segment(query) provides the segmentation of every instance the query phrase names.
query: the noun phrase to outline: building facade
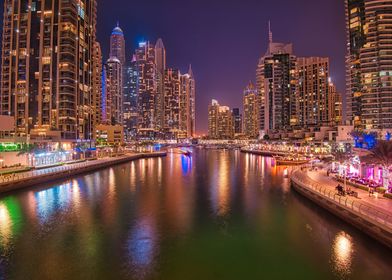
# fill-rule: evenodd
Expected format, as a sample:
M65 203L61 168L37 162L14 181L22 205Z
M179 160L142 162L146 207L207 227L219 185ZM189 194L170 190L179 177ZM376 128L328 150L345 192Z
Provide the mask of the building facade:
M242 114L240 113L240 109L238 108L233 108L232 110L232 114L234 119L233 122L234 120L233 126L234 124L234 133L236 137L242 134L243 130L243 126L242 122L243 122L242 118Z
M258 138L259 134L260 126L260 119L259 121L260 113L260 108L263 104L260 104L259 94L255 86L250 82L244 91L243 96L243 132L246 137L250 139L254 139Z
M187 74L181 75L181 82L180 105L180 129L182 132L182 138L192 138L195 136L196 122L196 111L195 104L196 100L195 93L196 90L195 85L195 81L193 73L191 66L190 66Z
M137 71L138 73L137 90L138 122L138 137L143 138L152 139L156 137L159 131L157 124L157 112L156 100L158 92L158 88L156 76L157 76L157 68L155 58L155 46L149 42L141 42L135 53Z
M296 58L293 54L293 48L291 44L276 43L272 41L272 36L271 34L269 45L267 52L260 60L258 65L256 77L257 81L257 89L260 94L260 110L259 115L260 125L260 129L266 132L291 129L289 128L298 124L297 113L296 86L297 81L296 70Z
M44 138L54 132L61 132L61 138L73 141L80 140L91 140L92 134L91 120L92 114L90 109L93 84L93 51L96 29L97 1L89 0L34 1L31 5L27 1L17 0L4 0L4 20L2 42L2 62L1 81L0 114L13 116L15 120L16 135L24 137L37 135Z
M298 88L297 110L298 116L298 124L302 127L318 127L331 125L333 120L332 118L334 110L333 106L330 103L330 92L329 58L321 57L308 57L306 58L297 58Z
M123 119L124 115L123 106L123 83L122 79L123 75L122 64L117 58L113 57L108 59L106 66L107 87L106 92L107 95L106 100L106 112L107 116L106 118L107 124L112 125L123 125Z
M123 67L126 65L126 57L125 40L123 31L120 27L118 22L117 25L112 31L110 38L110 52L109 57L116 58L118 59Z
M137 124L138 118L137 103L137 88L138 74L136 64L136 60L134 56L129 66L125 66L126 70L124 71L125 75L124 88L124 131L126 140L129 141L135 138L137 134Z
M97 125L102 124L102 94L103 90L102 85L102 73L103 69L101 48L99 43L95 41L93 52L93 75L92 98L91 96L92 103L91 107L92 113L92 118L93 136L97 134L95 132Z
M209 106L208 111L209 116L208 117L208 135L209 139L215 139L219 140L234 139L234 133L233 116L231 111L229 107L219 105L218 101L213 100Z
M391 35L392 23L392 0L379 1L377 0L346 0L346 14L347 36L347 103L348 107L347 114L348 119L353 122L354 126L358 129L381 131L387 131L392 129L392 66L391 51L392 39Z

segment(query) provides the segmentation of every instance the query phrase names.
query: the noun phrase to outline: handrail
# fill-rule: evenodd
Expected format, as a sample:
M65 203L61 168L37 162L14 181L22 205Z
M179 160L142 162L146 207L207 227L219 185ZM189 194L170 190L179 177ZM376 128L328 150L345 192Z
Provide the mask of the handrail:
M376 208L346 197L346 199L342 202L342 196L337 196L336 193L331 190L327 193L328 189L327 187L323 186L299 170L292 172L292 180L298 184L300 184L304 187L309 188L318 193L332 200L345 207L361 214L367 217L392 229L392 216Z

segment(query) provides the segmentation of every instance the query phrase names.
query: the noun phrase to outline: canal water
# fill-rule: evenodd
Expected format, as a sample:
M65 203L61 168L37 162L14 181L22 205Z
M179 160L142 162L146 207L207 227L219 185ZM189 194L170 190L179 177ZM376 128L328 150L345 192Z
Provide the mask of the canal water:
M178 154L170 154L166 158L144 159L67 180L29 189L0 198L0 279L187 279L383 279L392 279L392 252L368 237L318 207L293 191L281 168L272 166L271 159L232 151L195 149L191 158Z

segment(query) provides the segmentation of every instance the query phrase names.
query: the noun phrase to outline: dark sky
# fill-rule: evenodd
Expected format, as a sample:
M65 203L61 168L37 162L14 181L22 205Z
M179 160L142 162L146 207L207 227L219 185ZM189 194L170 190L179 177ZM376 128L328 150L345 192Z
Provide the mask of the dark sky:
M118 19L126 37L129 58L138 42L144 39L154 42L161 36L166 47L169 66L179 68L183 73L192 63L197 83L197 130L204 133L207 129L207 106L212 98L218 99L221 104L242 108L242 92L249 80L255 80L255 71L259 57L266 52L268 37L267 22L271 19L274 41L293 42L296 56L327 56L331 58L332 77L340 92L344 92L345 86L344 78L345 42L344 1L340 0L99 0L98 5L98 38L103 47L104 54L107 58L110 32Z

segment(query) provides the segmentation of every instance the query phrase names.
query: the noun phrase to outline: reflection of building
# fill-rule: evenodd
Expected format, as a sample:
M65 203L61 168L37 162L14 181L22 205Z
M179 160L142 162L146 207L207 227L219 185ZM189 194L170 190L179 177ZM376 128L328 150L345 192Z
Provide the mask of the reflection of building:
M220 106L217 100L213 100L209 107L208 130L208 135L210 139L217 139L221 140L228 139L233 139L234 137L233 115L229 107L225 106Z
M307 127L314 126L330 125L332 122L332 114L334 110L330 105L329 78L329 59L320 57L311 57L307 58L297 58L298 76L298 109L297 107L299 125Z
M106 111L107 115L106 119L108 124L114 125L119 124L123 125L123 95L122 70L122 66L119 60L115 57L111 57L106 64L107 87L106 90Z
M243 129L244 135L249 138L252 139L258 138L259 134L259 123L260 125L259 116L260 116L259 112L260 108L259 97L257 90L251 82L250 82L244 91L243 100L243 113L244 111Z
M391 30L392 4L392 0L379 1L377 0L346 0L347 39L348 43L347 66L347 116L349 120L354 121L355 127L371 130L392 129L392 61L390 57L390 47L392 43Z
M70 140L83 139L89 139L92 131L91 122L91 104L93 47L95 40L96 18L96 7L97 1L80 1L71 3L63 0L54 5L53 1L46 1L47 6L41 1L4 0L4 18L3 29L0 114L15 116L16 133L21 136L33 134L37 131L43 134L53 131L61 132L61 138Z

